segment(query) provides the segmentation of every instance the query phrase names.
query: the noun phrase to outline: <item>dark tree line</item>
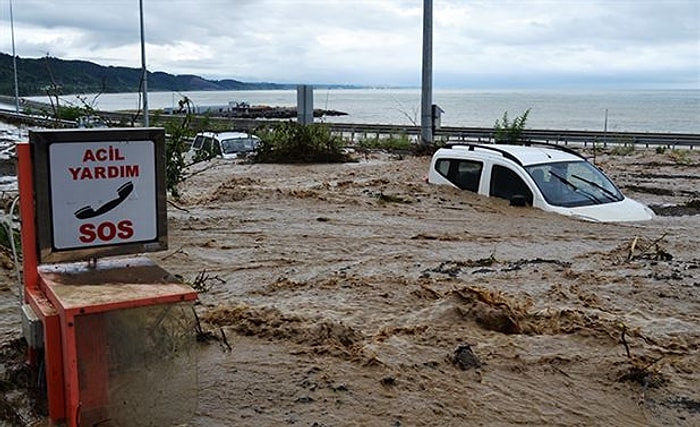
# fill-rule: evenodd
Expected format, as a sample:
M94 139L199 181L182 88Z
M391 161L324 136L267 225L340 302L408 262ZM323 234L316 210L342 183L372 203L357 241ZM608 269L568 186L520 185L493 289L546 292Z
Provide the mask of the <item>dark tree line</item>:
M49 91L59 90L61 94L139 92L142 72L140 68L134 68L99 65L88 61L66 60L48 56L41 58L17 58L18 82L20 96L37 96L44 95ZM174 75L163 72L149 72L148 77L149 91L175 91L232 90L288 89L297 87L293 85L270 83L248 83L230 79L222 80L207 80L195 75ZM11 55L0 53L0 95L14 96L13 60Z

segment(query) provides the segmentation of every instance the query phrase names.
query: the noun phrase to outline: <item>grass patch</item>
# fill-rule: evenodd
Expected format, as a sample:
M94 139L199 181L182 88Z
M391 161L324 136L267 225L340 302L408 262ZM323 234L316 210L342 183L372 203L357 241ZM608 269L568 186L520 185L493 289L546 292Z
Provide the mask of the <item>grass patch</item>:
M634 145L630 144L622 144L624 145L620 145L613 147L610 151L610 155L617 156L626 156L630 155L634 153L635 149Z
M682 165L690 165L693 161L690 159L689 150L685 150L673 149L668 152L667 155L675 164Z
M358 144L357 148L362 150L379 149L389 151L412 151L415 149L415 145L408 135L402 134L397 136L393 135L388 137L380 138L379 137L362 139Z

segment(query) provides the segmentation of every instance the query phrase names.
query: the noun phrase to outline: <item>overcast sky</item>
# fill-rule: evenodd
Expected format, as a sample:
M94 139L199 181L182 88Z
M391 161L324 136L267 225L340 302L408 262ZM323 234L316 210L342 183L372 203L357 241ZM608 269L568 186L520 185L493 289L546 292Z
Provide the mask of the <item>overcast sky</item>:
M433 0L433 79L435 88L635 88L700 88L700 0L511 0ZM174 74L196 74L206 78L293 83L335 83L365 85L420 86L423 0L143 0L148 71L163 71ZM140 67L139 0L12 0L16 53L25 59L49 55L64 59L86 60L105 65ZM10 0L1 0L2 29L1 52L11 53Z

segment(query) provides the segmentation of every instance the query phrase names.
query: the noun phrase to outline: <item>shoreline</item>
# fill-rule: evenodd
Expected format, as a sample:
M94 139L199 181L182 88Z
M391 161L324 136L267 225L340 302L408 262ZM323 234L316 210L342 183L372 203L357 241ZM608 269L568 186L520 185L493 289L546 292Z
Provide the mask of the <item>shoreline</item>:
M520 91L502 90L469 90L435 89L432 101L443 109L442 125L453 127L489 127L507 111L512 118L531 107L527 127L537 129L567 129L587 131L601 131L605 129L605 111L608 111L607 130L611 132L641 132L700 133L700 124L697 120L697 112L700 107L700 91L659 90L655 91L641 90L559 91L535 90ZM348 116L331 118L334 123L375 123L401 125L408 125L420 122L420 89L322 90L317 88L314 92L314 107L347 112ZM253 105L272 105L291 107L296 105L296 91L205 91L180 93L170 92L149 93L149 104L152 109L177 108L179 100L186 96L194 105L227 105L230 101L243 102ZM138 93L115 94L87 95L89 102L96 108L104 111L135 110L141 106ZM61 96L66 105L83 105L74 95Z

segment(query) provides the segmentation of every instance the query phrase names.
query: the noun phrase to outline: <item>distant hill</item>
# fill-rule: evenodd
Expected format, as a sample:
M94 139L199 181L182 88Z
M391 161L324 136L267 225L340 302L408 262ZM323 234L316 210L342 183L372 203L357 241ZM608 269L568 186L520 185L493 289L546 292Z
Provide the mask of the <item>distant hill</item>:
M59 87L61 94L81 94L96 93L137 92L141 90L140 84L142 72L140 68L133 68L99 65L88 61L64 60L48 56L43 58L18 58L17 63L19 92L21 96L32 96L45 95L54 84ZM163 72L148 72L148 91L191 91L289 89L297 88L295 84L284 84L260 82L250 83L231 79L219 80L208 80L195 75L174 75ZM13 60L11 55L0 52L0 94L14 96ZM354 87L341 85L333 86L323 85L322 87L347 88Z

